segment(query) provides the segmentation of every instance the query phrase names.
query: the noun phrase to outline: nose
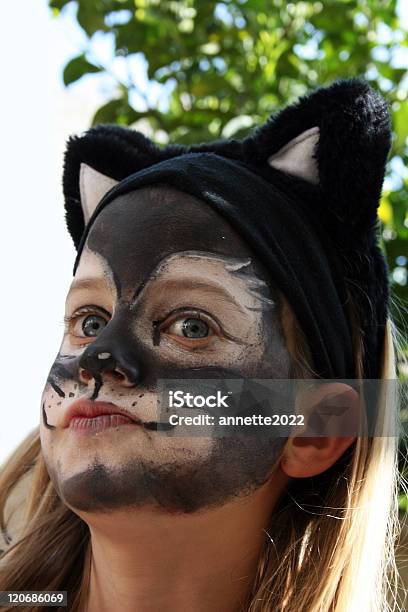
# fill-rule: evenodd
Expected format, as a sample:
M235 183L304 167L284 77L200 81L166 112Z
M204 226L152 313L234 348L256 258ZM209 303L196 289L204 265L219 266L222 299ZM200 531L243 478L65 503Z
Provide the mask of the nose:
M124 387L132 387L139 383L141 378L140 372L140 368L135 357L122 351L115 347L115 350L110 347L104 347L95 342L87 347L80 359L79 364L79 377L82 382L87 383L94 379L95 381L95 390L96 396L103 383L109 381L117 383Z

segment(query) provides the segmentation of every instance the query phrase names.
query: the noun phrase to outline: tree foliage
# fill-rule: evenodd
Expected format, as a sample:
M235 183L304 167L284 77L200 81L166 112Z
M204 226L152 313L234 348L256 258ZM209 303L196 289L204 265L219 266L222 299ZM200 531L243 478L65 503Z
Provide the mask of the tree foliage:
M68 4L77 6L76 20L86 35L86 43L82 53L69 61L63 73L64 83L68 85L89 74L109 75L111 84L107 102L95 112L94 123L109 122L133 125L143 119L155 140L185 143L199 142L221 137L242 137L255 125L266 120L270 113L318 85L324 85L340 77L363 76L390 101L395 135L380 214L383 225L383 236L395 298L394 317L401 324L404 301L408 296L407 267L408 222L407 203L408 115L407 37L399 22L395 0L331 0L327 2L236 0L213 2L206 0L51 0L50 5L56 15ZM167 92L165 105L149 99L132 70L134 57L144 57L149 83ZM113 45L112 60L102 63L95 52L93 42L107 36ZM120 77L114 69L116 63L121 62Z

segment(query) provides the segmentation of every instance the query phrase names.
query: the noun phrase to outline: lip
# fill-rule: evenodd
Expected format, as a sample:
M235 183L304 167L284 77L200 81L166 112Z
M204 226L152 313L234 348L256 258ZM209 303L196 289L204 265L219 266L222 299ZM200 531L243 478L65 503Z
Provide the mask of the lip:
M143 422L139 418L122 408L110 402L97 402L85 399L81 399L74 402L69 408L64 418L63 424L63 428L72 427L82 421L96 419L105 415L113 417L116 416L126 417L131 423L143 426ZM126 423L125 419L111 419L112 423L116 423L117 425Z

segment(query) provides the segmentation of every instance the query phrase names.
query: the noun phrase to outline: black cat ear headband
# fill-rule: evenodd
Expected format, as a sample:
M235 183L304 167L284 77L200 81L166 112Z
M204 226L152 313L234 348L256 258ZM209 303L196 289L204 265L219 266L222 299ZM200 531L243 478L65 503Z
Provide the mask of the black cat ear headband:
M358 322L363 338L364 378L379 378L385 326L388 313L388 275L384 257L378 245L378 223L377 212L390 140L389 117L386 102L362 80L337 81L329 87L319 89L273 116L243 140L223 140L190 146L172 145L160 149L138 131L115 126L97 126L80 137L70 138L65 156L64 187L67 225L78 251L76 266L89 229L101 210L120 195L151 184L169 184L200 199L223 215L248 243L269 274L272 282L286 296L306 336L312 355L315 374L323 378L356 378L351 325L351 301L357 309Z

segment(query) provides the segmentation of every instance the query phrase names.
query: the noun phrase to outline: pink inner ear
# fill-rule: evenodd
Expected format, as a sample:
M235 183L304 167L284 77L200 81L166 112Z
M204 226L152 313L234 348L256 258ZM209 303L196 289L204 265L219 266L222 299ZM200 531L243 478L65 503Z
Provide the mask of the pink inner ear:
M268 163L273 167L288 174L302 178L313 184L318 184L319 180L318 164L315 158L316 147L319 141L319 127L313 127L298 136L290 141L279 151L268 158Z
M80 170L80 190L81 204L86 224L92 215L96 207L106 193L119 182L101 173L84 163L81 163Z

